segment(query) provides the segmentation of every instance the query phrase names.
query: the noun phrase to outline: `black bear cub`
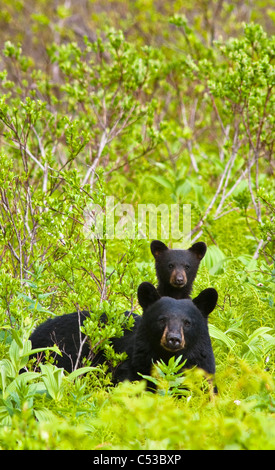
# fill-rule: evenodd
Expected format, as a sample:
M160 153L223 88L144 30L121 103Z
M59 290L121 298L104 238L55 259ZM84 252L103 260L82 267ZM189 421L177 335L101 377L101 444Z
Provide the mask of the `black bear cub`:
M201 292L193 301L189 299L176 300L170 297L161 297L153 285L145 281L138 287L138 299L143 311L143 315L132 314L135 320L132 330L125 330L123 337L110 339L117 354L125 351L129 357L113 371L113 379L114 383L126 380L141 380L141 375L150 375L153 363L161 359L167 363L172 356L182 356L182 361L186 361L183 367L190 368L196 365L210 374L215 374L215 362L208 329L207 320L209 314L215 307L217 300L217 293L215 289L209 288ZM62 356L55 356L54 363L70 372L75 366L80 367L85 356L89 357L91 350L89 344L85 339L79 328L89 313L83 312L65 315L48 320L37 328L30 337L33 349L57 344L62 352ZM103 351L95 357L91 357L91 365L98 365L104 361Z
M199 265L205 254L207 249L205 242L198 242L194 244L187 250L169 249L162 241L154 240L151 244L151 251L155 259L155 264L158 281L158 285L157 290L161 296L167 296L179 299L189 298L192 290L193 282L196 276Z

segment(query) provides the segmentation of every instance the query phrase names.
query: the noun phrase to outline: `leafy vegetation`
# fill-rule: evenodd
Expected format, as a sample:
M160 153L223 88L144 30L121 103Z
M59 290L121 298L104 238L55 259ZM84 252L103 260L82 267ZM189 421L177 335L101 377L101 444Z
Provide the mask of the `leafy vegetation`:
M274 15L265 1L256 0L252 7L245 2L198 1L195 6L185 1L76 2L33 1L31 10L26 2L0 2L1 44L0 151L0 449L274 449L275 435L274 413L275 409L274 374L275 363L274 170L274 35ZM211 386L197 370L181 373L176 361L156 365L151 380L159 387L156 394L145 391L144 382L112 386L106 368L85 367L68 374L49 363L38 368L28 359L31 349L29 337L34 327L49 317L87 308L93 313L84 328L94 353L102 347L109 361L115 363L123 358L114 354L108 340L111 336L120 335L125 324L124 310L140 311L136 295L138 285L143 281L156 282L153 259L149 249L150 237L148 233L131 232L124 214L131 208L136 215L141 204L191 205L191 225L188 239L170 239L163 242L188 244L199 239L207 242L208 248L194 285L194 296L207 287L215 287L219 294L218 306L211 315L209 328L217 364L216 382L220 393L212 397ZM101 239L94 237L96 208L101 207L106 218L108 211L107 200L113 201L115 236L108 234L108 224L103 225ZM99 317L106 312L108 323L99 329ZM156 237L163 235L159 226Z

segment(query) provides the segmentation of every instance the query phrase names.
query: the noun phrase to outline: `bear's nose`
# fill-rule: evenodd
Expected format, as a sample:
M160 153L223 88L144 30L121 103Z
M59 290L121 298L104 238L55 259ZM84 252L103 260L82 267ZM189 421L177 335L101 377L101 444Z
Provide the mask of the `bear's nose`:
M186 285L187 283L187 277L185 272L181 270L176 270L172 272L170 279L170 283L172 286L180 288Z
M180 348L182 341L182 339L180 335L178 334L171 334L167 336L167 346L172 349L175 350Z

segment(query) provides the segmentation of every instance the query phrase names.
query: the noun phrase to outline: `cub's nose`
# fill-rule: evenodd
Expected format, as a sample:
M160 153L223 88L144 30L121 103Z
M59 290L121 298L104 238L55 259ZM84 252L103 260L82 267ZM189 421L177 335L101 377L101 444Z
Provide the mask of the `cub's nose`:
M174 270L171 275L170 280L170 284L175 287L178 288L180 288L186 285L187 283L187 277L186 273L182 270Z

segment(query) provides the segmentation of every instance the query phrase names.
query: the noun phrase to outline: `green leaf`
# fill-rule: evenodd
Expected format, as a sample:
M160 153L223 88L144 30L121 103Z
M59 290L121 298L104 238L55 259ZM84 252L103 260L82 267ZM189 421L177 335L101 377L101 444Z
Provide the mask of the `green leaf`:
M261 327L257 329L249 336L249 337L247 341L245 342L247 345L253 342L254 340L264 336L266 333L272 331L273 329L269 327Z
M156 182L162 186L168 189L172 192L174 192L174 186L168 179L161 175L155 176L157 175L149 175L146 177Z
M64 376L64 368L58 368L50 364L39 364L41 369L42 375L42 379L49 394L55 401L60 401L63 396L63 390L62 383Z
M212 275L217 274L221 272L227 259L225 255L219 247L215 245L210 245L207 247L207 251L201 263L202 266L206 266Z
M92 367L86 366L88 367L83 367L76 370L69 374L66 378L67 380L72 381L74 380L81 375L84 375L89 372L95 372L93 371L102 372L103 374L103 370L101 368L97 367Z
M24 357L39 353L40 352L48 351L52 351L62 356L62 354L59 348L55 345L50 347L37 348L29 350L28 351L28 352L22 354L22 357Z
M223 342L229 349L232 349L235 345L236 344L234 340L232 339L225 333L217 327L211 324L209 324L208 327L210 336L218 340Z

